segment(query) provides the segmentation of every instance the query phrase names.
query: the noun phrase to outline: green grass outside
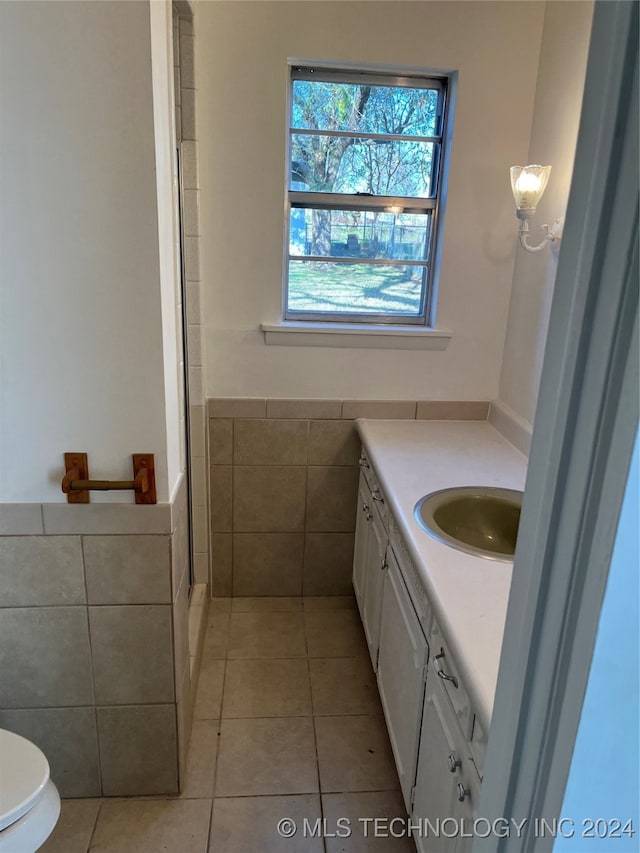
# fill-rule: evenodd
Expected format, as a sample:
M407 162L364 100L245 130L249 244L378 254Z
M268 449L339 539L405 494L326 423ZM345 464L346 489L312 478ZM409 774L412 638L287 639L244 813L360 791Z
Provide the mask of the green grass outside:
M320 264L291 261L289 272L289 310L304 312L394 314L419 315L422 289L422 268L416 267L409 270L411 277L407 277L407 267L354 264Z

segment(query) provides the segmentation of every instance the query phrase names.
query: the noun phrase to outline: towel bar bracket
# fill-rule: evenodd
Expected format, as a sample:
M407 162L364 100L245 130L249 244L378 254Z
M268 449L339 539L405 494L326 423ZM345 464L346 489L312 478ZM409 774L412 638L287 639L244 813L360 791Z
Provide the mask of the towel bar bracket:
M114 490L134 490L136 504L157 504L154 458L154 454L133 454L132 458L134 479L129 481L117 480L89 480L87 453L64 453L66 472L61 485L63 493L67 494L67 503L90 503L89 490L105 491Z

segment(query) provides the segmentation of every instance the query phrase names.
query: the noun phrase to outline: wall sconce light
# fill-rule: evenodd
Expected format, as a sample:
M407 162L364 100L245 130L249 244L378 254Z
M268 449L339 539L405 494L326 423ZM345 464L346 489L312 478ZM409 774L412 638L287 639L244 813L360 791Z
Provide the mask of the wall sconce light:
M562 233L562 223L560 219L556 219L553 226L541 225L545 235L543 241L537 246L530 245L528 241L529 229L528 220L534 216L537 205L545 191L552 166L529 165L524 167L512 166L510 170L512 190L516 206L516 215L520 221L519 236L521 246L528 252L539 252L548 242L554 255L558 254Z

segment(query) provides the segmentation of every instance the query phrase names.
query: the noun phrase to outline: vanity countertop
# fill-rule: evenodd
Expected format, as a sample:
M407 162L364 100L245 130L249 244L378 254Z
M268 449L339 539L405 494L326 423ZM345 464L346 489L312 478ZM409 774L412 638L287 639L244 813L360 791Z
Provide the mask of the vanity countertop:
M492 714L513 564L466 554L440 542L425 532L413 517L415 504L424 494L455 486L495 486L513 489L524 489L527 459L489 423L479 421L359 420L356 427L374 467L387 501L412 557L439 626L450 649L481 724L487 732Z

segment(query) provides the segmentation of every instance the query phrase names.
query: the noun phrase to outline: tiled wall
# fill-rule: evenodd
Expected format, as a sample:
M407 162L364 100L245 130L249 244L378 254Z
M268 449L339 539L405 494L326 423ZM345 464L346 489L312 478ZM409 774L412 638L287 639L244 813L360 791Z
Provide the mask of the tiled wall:
M212 595L217 596L339 595L350 594L360 446L354 418L487 419L488 402L301 400L244 398L208 400L209 423L212 567Z
M181 487L174 505L145 506L107 504L82 506L46 505L31 513L32 505L15 505L3 516L14 524L0 536L0 725L27 737L43 749L51 765L52 776L63 796L74 797L169 793L177 792L189 735L191 698L187 615L188 603L188 562L185 488Z
M193 17L187 3L174 4L173 32L176 138L181 147L184 214L184 267L186 278L186 305L179 305L180 323L182 323L182 310L186 311L187 325L187 337L190 433L191 437L190 456L192 483L192 521L194 545L194 583L209 583L209 541L207 519L208 511L206 444L206 412L204 404L204 361L201 268L200 259L200 231L198 147L196 131L196 100L194 54L195 27ZM179 352L179 362L184 358Z

